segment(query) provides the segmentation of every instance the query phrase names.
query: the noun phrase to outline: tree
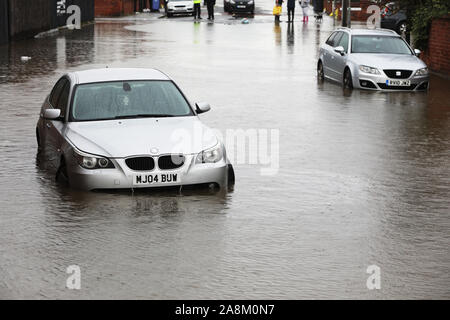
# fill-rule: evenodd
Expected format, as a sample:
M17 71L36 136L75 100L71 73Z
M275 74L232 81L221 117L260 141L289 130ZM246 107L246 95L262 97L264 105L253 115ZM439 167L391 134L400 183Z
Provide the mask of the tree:
M428 46L429 33L431 28L431 24L433 19L449 15L450 13L450 1L446 0L426 0L422 5L417 7L412 17L412 26L411 30L414 36L414 46L422 50L426 50Z

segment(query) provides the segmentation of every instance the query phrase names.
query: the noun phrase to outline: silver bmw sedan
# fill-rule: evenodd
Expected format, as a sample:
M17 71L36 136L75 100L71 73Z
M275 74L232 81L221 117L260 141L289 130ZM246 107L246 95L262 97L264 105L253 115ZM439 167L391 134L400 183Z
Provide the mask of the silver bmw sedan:
M223 144L213 132L201 123L197 115L210 110L210 106L206 103L191 105L176 84L165 73L152 69L121 69L108 68L69 73L59 79L43 103L36 129L38 147L47 165L45 167L55 172L56 179L68 182L71 187L85 190L200 185L204 185L225 188L234 182L234 171L229 161Z
M427 90L429 85L429 76L427 67L423 61L417 57L421 51L412 49L398 34L391 30L379 29L363 29L337 28L320 48L317 66L317 74L320 81L325 78L342 83L344 87L378 90Z

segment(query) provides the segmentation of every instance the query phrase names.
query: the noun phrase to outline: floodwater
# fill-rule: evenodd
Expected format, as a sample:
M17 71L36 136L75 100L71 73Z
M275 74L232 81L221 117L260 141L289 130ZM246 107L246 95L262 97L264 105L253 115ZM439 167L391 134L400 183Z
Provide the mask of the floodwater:
M52 36L18 42L0 48L0 106L2 114L0 135L0 298L147 298L151 299L252 298L359 298L363 299L422 298L450 298L450 81L433 76L429 93L344 92L340 85L328 82L318 84L315 77L317 50L333 28L331 19L326 18L322 24L297 22L290 29L286 23L274 26L269 3L247 24L224 15L217 17L215 24L193 23L190 18L157 19L154 15L140 15L136 18L105 19L74 32L62 32ZM63 72L103 67L157 67L172 76L192 101L209 101L213 111L200 116L205 123L224 132L228 129L279 129L279 169L276 175L261 175L262 165L236 165L236 187L229 193L159 191L110 193L75 191L56 184L53 177L39 167L34 133L40 105L56 80ZM66 289L66 267L77 264L81 269L81 290ZM381 290L368 290L366 269L371 265L380 266ZM20 62L23 54L33 58L27 62Z

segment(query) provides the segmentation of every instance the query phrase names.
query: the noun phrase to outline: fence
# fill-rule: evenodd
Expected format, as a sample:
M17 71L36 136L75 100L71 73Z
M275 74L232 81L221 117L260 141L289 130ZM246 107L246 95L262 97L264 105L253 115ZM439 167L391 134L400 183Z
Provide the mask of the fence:
M81 18L82 22L92 21L94 18L94 0L4 0L0 0L0 44L10 40L31 37L38 33L65 25L69 15L65 10L71 5L78 5L81 10Z
M9 38L9 33L8 12L8 0L0 0L0 45L8 42Z

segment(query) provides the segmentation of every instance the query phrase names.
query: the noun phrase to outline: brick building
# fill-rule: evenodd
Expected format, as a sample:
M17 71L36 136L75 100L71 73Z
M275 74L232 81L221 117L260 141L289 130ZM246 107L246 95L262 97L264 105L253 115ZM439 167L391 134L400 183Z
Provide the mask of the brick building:
M127 15L132 14L137 11L141 11L144 8L150 8L150 0L95 0L95 17L118 16Z
M353 9L351 12L351 21L365 21L371 15L367 13L367 8L371 5L378 5L380 6L389 1L383 1L377 3L372 0L350 0L349 3ZM324 9L326 10L327 14L331 14L333 4L333 0L324 0ZM341 5L342 7L342 0L336 0L336 7L339 11L339 20L342 16Z

